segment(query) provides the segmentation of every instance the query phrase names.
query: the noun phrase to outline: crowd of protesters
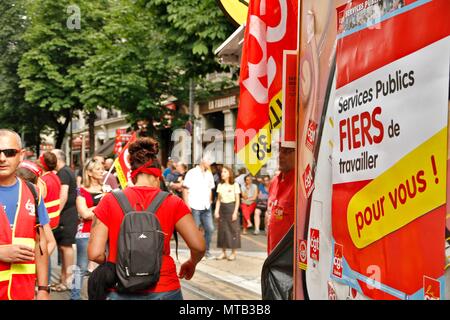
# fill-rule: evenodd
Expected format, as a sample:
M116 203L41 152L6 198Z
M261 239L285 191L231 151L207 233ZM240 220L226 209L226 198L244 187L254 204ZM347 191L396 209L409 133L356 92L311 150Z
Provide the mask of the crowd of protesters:
M14 243L14 239L4 239L5 243L12 242L10 251L4 252L0 247L0 267L13 269L13 263L33 262L30 270L36 270L38 288L36 298L48 299L49 288L58 292L69 291L71 300L81 300L85 275L90 276L97 266L106 262L114 263L117 252L117 239L123 213L109 192L120 187L112 168L114 161L97 154L75 172L68 166L65 153L58 149L42 153L36 161L25 160L20 138L14 131L0 129L0 191L2 195L0 210L5 210L12 230L17 227L12 205L31 210L29 204L22 201L30 197L38 200L33 207L36 211L39 223L33 220L33 225L42 225L42 229L24 231L30 239L30 246ZM242 168L238 171L236 179L232 168L213 163L206 157L190 170L185 163L170 160L164 168L157 158L158 151L157 142L150 137L141 137L129 147L133 183L123 191L133 205L147 207L160 189L165 190L171 194L160 210L171 219L162 218L159 210L155 213L159 218L165 235L164 256L160 280L156 286L140 293L147 299L182 299L176 269L170 254L170 240L174 230L178 232L191 250L191 258L182 265L178 276L190 279L195 271L195 266L202 258L234 261L237 256L237 251L241 246L241 234L247 234L248 229L254 227L253 235L258 235L261 229L267 227L267 203L270 176L253 177ZM60 278L51 284L52 272L51 256L56 247L58 254L58 262L61 266ZM5 295L0 285L0 299L32 298L31 291ZM221 255L214 257L211 253L211 238L217 227L217 248L222 250ZM106 299L131 299L137 297L112 293L107 295ZM30 182L37 193L35 197L23 187L26 180ZM19 281L18 287L31 282ZM231 254L227 254L226 249L231 249ZM3 230L6 235L9 231Z

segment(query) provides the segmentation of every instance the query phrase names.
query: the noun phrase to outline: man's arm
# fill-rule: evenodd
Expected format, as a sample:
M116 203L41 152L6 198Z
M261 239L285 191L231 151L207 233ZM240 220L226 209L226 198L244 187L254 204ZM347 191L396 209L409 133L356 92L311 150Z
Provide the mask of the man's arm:
M189 207L188 198L189 193L189 189L188 188L184 186L183 189L183 199L187 206Z
M47 242L47 248L49 257L57 246L56 241L53 234L52 230L49 224L45 224L43 227L45 234Z
M68 197L69 186L67 185L61 185L60 198L60 209L63 210L66 203L67 203Z
M188 200L190 183L191 177L190 171L188 171L182 184L183 191L182 189L183 199L184 201L187 206L190 207L189 204Z
M45 234L44 229L40 226L36 235L35 256L37 283L38 286L48 287L48 259L47 242ZM37 295L37 300L49 300L49 293L44 290L38 290Z

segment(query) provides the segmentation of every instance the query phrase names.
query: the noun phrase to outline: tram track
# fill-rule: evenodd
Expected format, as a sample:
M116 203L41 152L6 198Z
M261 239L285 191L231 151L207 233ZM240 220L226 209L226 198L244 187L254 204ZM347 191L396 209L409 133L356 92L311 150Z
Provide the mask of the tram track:
M181 283L182 290L188 291L185 299L190 300L196 300L197 296L201 300L260 300L261 296L241 286L223 280L213 275L202 271L196 270L195 276L190 281L182 280Z

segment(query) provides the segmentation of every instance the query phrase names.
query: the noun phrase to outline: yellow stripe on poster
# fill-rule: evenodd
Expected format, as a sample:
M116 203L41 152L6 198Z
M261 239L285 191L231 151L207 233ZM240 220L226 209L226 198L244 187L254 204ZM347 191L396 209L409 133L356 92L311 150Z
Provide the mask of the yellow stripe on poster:
M349 203L347 211L347 222L351 238L356 247L361 249L397 230L434 209L446 203L446 174L447 152L446 148L447 142L447 128L444 128L424 143L408 154L354 195Z
M281 128L282 118L282 90L278 94L273 97L269 105L269 117L270 121L261 129L255 135L245 147L244 147L237 153L237 157L244 163L252 175L256 175L263 165L264 166L270 158L272 154L272 147L271 143L273 130ZM239 133L237 139L245 139L244 136L239 137Z

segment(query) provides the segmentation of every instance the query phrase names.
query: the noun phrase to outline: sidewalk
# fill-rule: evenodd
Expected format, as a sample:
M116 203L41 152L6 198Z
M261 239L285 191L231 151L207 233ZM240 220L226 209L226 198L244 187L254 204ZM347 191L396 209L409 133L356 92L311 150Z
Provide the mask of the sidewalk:
M222 281L238 287L242 290L249 291L257 296L254 297L261 300L261 272L263 264L267 255L265 252L239 251L235 261L208 259L203 259L197 266L196 272L201 272L206 274L210 277L214 278L218 281ZM172 255L177 264L177 268L179 271L179 265L188 259L189 255L189 251L185 249L180 249L178 250L180 262L176 261L175 250L172 251ZM218 256L221 252L221 250L211 250L211 252L214 256ZM190 281L195 284L196 278L196 274Z

